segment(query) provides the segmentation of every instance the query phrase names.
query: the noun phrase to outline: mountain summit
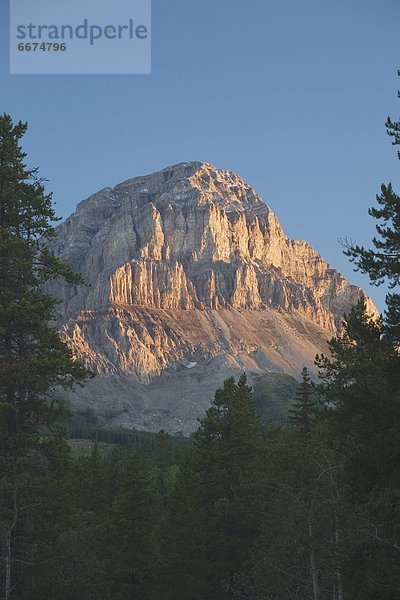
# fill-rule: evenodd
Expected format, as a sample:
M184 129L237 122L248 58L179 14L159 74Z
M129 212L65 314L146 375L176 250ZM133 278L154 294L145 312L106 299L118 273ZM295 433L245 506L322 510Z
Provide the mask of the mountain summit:
M53 252L83 275L86 285L51 289L62 300L59 327L74 353L100 375L72 397L74 405L88 404L117 424L153 429L188 432L194 429L209 402L212 392L227 375L244 370L251 372L282 371L297 375L304 365L312 365L315 354L326 349L326 340L340 328L342 318L363 292L330 267L307 242L289 240L273 212L240 176L205 163L182 163L153 174L128 180L112 188L105 188L79 203L75 212L57 228L58 236L51 246Z

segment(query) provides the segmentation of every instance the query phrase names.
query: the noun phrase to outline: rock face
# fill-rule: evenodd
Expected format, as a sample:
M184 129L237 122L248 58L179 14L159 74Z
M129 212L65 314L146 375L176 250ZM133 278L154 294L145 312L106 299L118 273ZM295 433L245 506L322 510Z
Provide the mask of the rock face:
M76 355L100 375L72 398L75 404L86 403L112 416L113 422L145 428L188 432L196 427L196 418L203 413L212 392L225 376L244 369L251 371L281 370L297 375L304 364L311 366L316 353L326 349L326 339L340 328L342 317L363 293L359 288L351 285L324 261L308 243L288 239L273 212L239 176L204 163L183 163L154 174L129 180L114 187L104 189L78 204L76 211L58 229L58 237L52 244L52 251L84 276L86 285L57 287L50 290L62 298L59 327Z

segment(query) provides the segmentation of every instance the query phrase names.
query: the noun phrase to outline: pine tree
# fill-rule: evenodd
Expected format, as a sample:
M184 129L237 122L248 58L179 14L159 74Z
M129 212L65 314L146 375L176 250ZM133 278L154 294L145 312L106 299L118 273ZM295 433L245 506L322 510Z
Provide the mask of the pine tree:
M292 407L289 411L289 421L298 428L305 440L310 437L312 430L312 424L315 414L316 401L313 395L314 389L307 368L305 367L301 371L302 381L293 403Z
M260 519L260 504L262 500L263 480L262 448L263 426L255 411L251 388L247 384L246 377L242 376L237 384L233 377L225 381L223 387L216 392L213 403L202 420L194 438L194 445L187 457L178 480L169 527L169 536L167 568L171 599L178 597L184 600L205 600L211 598L221 600L233 597L232 586L237 575L249 557L249 550L256 538ZM173 587L173 581L178 582L178 587Z
M400 286L400 196L394 192L392 185L381 184L381 193L377 197L378 208L374 207L369 209L369 214L382 223L375 226L379 237L374 237L372 241L375 249L367 249L363 246L348 244L345 253L357 266L357 270L368 274L373 284L380 286L386 279L389 283L389 287L393 289ZM385 322L385 334L390 336L396 344L400 344L400 293L389 293L386 298L387 308ZM388 135L392 138L392 145L400 145L400 120L394 122L389 116L386 125ZM400 151L397 156L400 160ZM400 76L400 69L397 74Z
M262 522L261 533L255 541L252 556L250 577L259 596L248 595L257 598L297 598L319 600L326 598L338 599L333 593L337 585L337 568L335 534L335 512L337 505L334 477L337 473L336 464L329 451L315 434L305 439L293 428L279 428L271 429L266 448L269 464L269 480L263 495Z
M365 301L361 299L345 318L343 333L329 342L332 357L320 356L316 360L323 383L320 389L326 402L327 414L325 435L328 446L334 450L337 462L340 466L340 481L338 487L346 511L339 521L347 523L342 535L344 539L342 547L346 548L346 559L341 561L344 566L345 587L351 597L372 600L376 598L394 600L400 585L400 559L396 534L398 515L398 500L400 496L400 481L398 469L400 458L400 355L393 345L391 338L383 334L381 321L368 314Z
M398 540L398 511L400 492L400 480L398 472L400 440L400 294L396 291L386 296L386 310L384 319L377 320L368 315L364 299L345 317L343 334L330 341L331 358L316 357L323 383L322 389L329 407L333 407L329 420L329 440L343 460L342 494L349 506L348 520L350 521L347 550L346 586L351 597L369 599L380 598L390 600L397 598L400 587L400 560ZM345 252L361 272L368 274L373 284L380 285L386 280L393 291L400 286L400 198L390 184L381 186L381 194L377 196L378 207L369 209L369 214L380 222L376 226L377 236L373 238L373 250L357 245L347 244ZM395 146L400 144L400 121L395 122L388 118L386 122L387 132Z
M363 297L344 319L344 331L329 342L331 357L317 356L316 363L319 368L319 377L324 382L320 390L324 396L326 406L331 409L330 418L331 434L346 457L347 470L353 494L367 494L377 482L389 481L396 471L396 456L400 458L398 447L398 436L397 431L400 424L400 356L388 338L382 335L382 327L381 322L368 313L365 301Z
M154 486L142 460L139 455L133 454L123 461L119 461L120 472L119 472L116 492L106 518L107 530L103 552L105 557L105 567L107 575L107 586L110 590L109 596L116 600L123 600L127 598L139 598L145 600L153 600L154 596L155 574L158 569L158 556L156 535L157 519L157 500Z
M55 277L62 277L71 282L81 280L51 254L46 247L46 240L54 234L52 223L56 219L50 194L45 193L43 181L38 178L37 169L29 170L24 163L25 155L18 143L28 128L26 122L14 125L10 116L4 114L0 119L0 469L1 473L0 496L0 535L4 569L2 574L3 598L24 597L27 583L23 573L23 553L28 543L29 506L34 506L37 484L51 458L49 437L45 434L57 428L64 415L64 409L55 401L54 392L59 386L68 387L85 377L85 371L73 360L70 352L57 333L49 324L54 317L57 300L42 291L43 283Z

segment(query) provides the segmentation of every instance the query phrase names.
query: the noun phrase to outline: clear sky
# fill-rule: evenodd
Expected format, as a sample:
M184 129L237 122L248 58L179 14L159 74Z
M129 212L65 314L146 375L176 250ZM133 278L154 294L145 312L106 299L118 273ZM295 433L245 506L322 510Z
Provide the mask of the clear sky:
M367 277L355 273L342 253L338 238L350 237L368 245L373 233L373 220L367 214L381 183L390 181L400 190L400 165L383 126L388 115L398 119L400 112L398 69L400 65L400 0L153 0L152 45L152 75L44 75L9 75L9 18L7 0L0 0L0 111L29 122L30 128L24 143L31 165L39 165L41 175L49 179L59 215L67 216L79 201L100 188L183 161L202 160L240 173L275 211L289 237L309 241L329 263L367 290L382 310L384 290L369 287Z

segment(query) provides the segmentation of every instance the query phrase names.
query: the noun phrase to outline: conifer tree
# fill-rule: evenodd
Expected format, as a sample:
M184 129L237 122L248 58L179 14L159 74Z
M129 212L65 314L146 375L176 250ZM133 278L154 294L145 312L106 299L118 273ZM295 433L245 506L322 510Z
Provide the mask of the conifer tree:
M305 440L310 437L312 430L312 424L314 417L316 402L313 396L314 389L307 368L305 367L301 371L302 381L293 403L292 407L289 411L289 421L298 428Z
M331 409L330 420L331 434L336 441L337 445L345 455L348 475L351 481L351 488L354 494L367 494L377 482L389 481L394 474L394 456L399 456L397 430L400 424L400 356L388 338L382 335L382 322L368 313L365 300L363 297L344 319L344 331L329 342L331 357L317 355L316 362L323 385L320 389L325 399L326 406Z
M6 114L0 117L0 470L1 474L0 493L0 539L2 562L1 592L4 598L25 597L26 579L23 574L23 554L29 541L26 531L30 506L35 504L35 492L38 488L37 481L51 460L53 444L44 434L57 427L64 415L63 408L54 400L54 390L60 386L68 387L85 376L85 371L73 360L70 352L50 323L54 316L57 300L43 292L42 284L55 277L61 277L73 283L80 280L71 270L49 253L45 241L55 233L51 223L56 220L52 204L51 194L46 194L43 181L38 178L37 169L29 170L24 163L25 155L19 144L28 124L20 122L14 125L10 116Z
M376 598L391 600L396 597L394 590L400 587L400 555L398 550L397 529L398 500L400 492L398 469L400 457L400 354L393 346L392 339L383 333L381 321L368 314L365 301L361 299L345 318L343 332L329 342L332 357L320 356L316 361L323 383L320 389L326 402L327 414L325 434L328 445L334 450L336 461L340 466L340 495L342 499L341 505L347 507L340 517L342 546L347 554L341 560L345 588L351 597L372 600Z
M400 490L398 471L400 440L400 294L395 291L386 296L386 311L383 319L377 319L368 314L364 298L345 316L343 333L330 341L331 358L316 357L323 383L322 390L330 411L327 435L329 443L335 447L336 453L343 461L341 493L349 508L347 516L350 532L347 536L347 564L344 570L347 590L351 597L368 600L377 598L391 600L397 597L400 586L400 559L398 539L398 501ZM347 243L345 252L361 272L368 274L373 284L380 285L386 280L393 291L400 286L400 198L390 184L381 186L381 194L377 196L378 207L371 208L368 213L380 222L376 226L377 236L372 239L373 249ZM395 122L388 118L386 122L387 132L395 146L400 144L400 121Z
M382 184L380 194L376 196L379 207L373 207L369 209L369 214L381 223L376 225L378 236L372 239L374 249L367 249L363 246L348 244L345 253L361 272L368 274L372 283L378 286L382 284L385 280L389 282L389 288L394 289L400 287L400 197L393 189L391 182L387 185ZM396 345L400 343L400 292L388 293L386 300L387 307L384 324L385 334L390 336ZM392 139L392 145L400 145L400 120L394 122L389 116L386 122L387 133ZM400 160L400 152L396 153ZM397 95L400 99L400 91ZM400 69L397 74L400 76Z
M128 598L139 598L145 600L154 600L154 580L158 567L158 555L156 539L157 515L156 493L151 479L145 468L144 464L138 455L133 454L124 460L120 458L118 478L116 492L106 518L106 529L105 542L103 550L109 596L116 600L124 600Z
M263 426L255 412L252 392L246 381L246 377L242 375L237 384L233 377L225 381L223 387L217 391L213 402L194 437L194 446L188 455L178 480L170 522L170 542L168 546L168 576L178 583L178 588L170 587L170 598L179 597L183 600L205 600L211 598L222 600L233 597L232 587L237 576L249 556L249 551L257 535L260 518L260 506L263 488L262 441Z

